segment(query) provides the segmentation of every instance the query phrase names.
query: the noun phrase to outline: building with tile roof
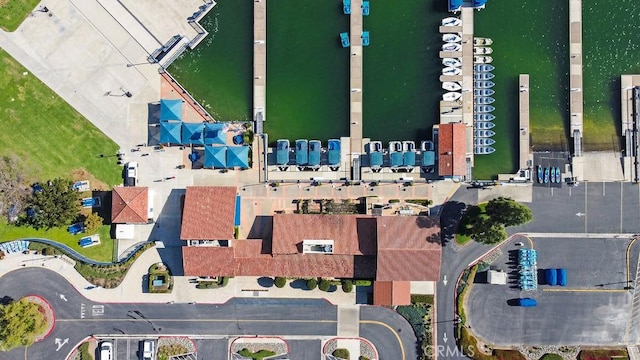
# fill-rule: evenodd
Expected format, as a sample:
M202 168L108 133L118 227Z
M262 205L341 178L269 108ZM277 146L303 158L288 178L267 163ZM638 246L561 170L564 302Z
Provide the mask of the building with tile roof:
M233 239L234 235L234 220L237 189L233 187L191 186L186 188L181 229L180 240L226 240Z
M147 187L135 187L121 186L113 188L112 195L111 224L146 224L149 220L149 192Z
M439 176L447 178L466 178L466 126L462 123L438 124L438 172Z
M377 281L374 283L373 296L373 301L374 305L387 306L411 305L410 287L410 281Z

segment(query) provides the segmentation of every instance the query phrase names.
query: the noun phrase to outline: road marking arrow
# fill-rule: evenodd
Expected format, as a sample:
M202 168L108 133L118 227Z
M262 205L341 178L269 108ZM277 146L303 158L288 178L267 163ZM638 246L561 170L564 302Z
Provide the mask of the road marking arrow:
M445 274L444 277L442 281L445 286L446 286L448 282Z
M62 347L63 346L68 343L69 339L69 338L64 339L64 342L63 340L59 338L55 338L55 341L54 341L57 346L56 352L57 351L59 351Z
M446 343L448 339L446 333L444 333L443 336L443 341Z
M64 294L61 294L59 295L61 299L65 301L65 302L68 301Z
M584 213L579 212L575 214L577 215L575 216L581 217L587 215Z

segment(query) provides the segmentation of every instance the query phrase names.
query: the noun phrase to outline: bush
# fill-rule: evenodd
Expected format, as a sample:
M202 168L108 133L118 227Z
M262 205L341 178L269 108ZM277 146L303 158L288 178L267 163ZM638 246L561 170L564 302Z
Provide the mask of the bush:
M413 294L415 295L411 295L411 303L414 304L433 304L433 295L432 295Z
M392 203L398 203L401 201L398 199L390 199L389 201L390 205Z
M563 359L561 355L554 353L547 353L540 358L540 360L561 360Z
M314 289L318 286L318 282L316 278L312 278L307 280L306 285L309 290L313 290Z
M359 356L358 360L370 360L370 359L366 357L361 355L362 356Z
M370 280L355 280L354 283L355 286L370 286L372 285L372 281Z
M342 289L345 293L349 293L352 292L353 288L353 284L351 280L345 279L343 280L342 281Z
M339 358L347 360L351 359L350 358L350 354L348 350L343 348L339 348L334 351L333 351L332 355Z
M583 350L579 352L578 359L581 360L610 360L614 357L621 357L626 359L628 358L628 354L626 350L615 350Z
M274 281L274 285L278 288L283 288L286 284L287 281L286 278L282 277L276 277Z
M229 277L222 277L219 281L219 283L218 283L220 287L224 287L228 285L229 279Z
M318 288L322 291L328 291L331 286L332 285L330 281L326 279L321 279L321 280L318 285Z

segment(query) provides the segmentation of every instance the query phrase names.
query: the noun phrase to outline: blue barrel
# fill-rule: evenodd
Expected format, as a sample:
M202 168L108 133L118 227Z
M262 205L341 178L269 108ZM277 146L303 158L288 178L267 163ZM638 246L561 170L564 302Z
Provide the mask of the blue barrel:
M562 268L556 270L558 282L558 285L562 286L566 286L567 284L567 273L566 269Z
M549 285L553 286L557 285L557 274L556 269L546 269L545 271L545 275L546 283Z

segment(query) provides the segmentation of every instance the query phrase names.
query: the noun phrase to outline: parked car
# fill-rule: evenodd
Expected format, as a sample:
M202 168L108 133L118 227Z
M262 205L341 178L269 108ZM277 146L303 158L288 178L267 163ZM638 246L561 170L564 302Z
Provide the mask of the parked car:
M100 360L112 360L113 358L113 344L110 342L105 341L100 344Z
M142 360L155 360L155 345L154 341L150 340L144 340L142 344Z
M137 162L128 162L125 169L125 186L136 186L137 182L137 172L138 166Z

